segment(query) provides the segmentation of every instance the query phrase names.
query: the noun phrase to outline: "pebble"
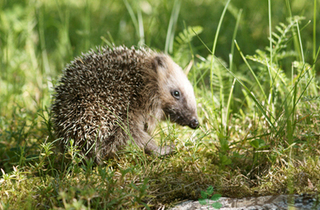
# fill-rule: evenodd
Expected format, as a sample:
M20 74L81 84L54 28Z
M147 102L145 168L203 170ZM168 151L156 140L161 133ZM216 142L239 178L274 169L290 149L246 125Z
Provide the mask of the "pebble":
M222 204L221 210L288 210L286 209L295 210L320 210L320 202L318 197L314 195L304 194L299 195L295 194L296 195L278 195L268 196L252 197L237 199L239 198L233 198L221 197L217 202ZM170 209L173 210L216 210L210 205L215 202L207 199L207 205L202 205L197 201L186 201L179 204Z

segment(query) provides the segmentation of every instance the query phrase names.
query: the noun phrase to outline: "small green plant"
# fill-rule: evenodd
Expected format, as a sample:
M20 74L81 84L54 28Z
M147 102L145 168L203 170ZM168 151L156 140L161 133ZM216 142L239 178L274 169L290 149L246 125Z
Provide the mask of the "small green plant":
M215 189L211 186L209 186L206 191L201 191L201 198L199 199L199 203L202 205L210 205L209 200L216 201L217 201L221 198L221 194L213 194L214 190ZM216 209L220 209L222 206L223 205L219 202L215 202L211 204L212 207ZM211 195L211 199L210 197Z

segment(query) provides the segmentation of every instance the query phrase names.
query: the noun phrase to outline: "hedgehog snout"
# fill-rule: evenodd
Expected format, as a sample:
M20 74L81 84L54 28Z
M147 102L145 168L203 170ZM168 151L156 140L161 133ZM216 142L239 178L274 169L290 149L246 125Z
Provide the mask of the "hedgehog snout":
M199 124L199 120L198 122L197 118L193 117L190 122L189 127L193 129L194 129L198 128Z

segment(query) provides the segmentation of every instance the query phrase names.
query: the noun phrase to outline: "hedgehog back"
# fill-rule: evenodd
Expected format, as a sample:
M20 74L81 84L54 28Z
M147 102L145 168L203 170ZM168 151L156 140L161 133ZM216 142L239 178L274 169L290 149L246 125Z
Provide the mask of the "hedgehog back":
M102 140L106 139L114 133L119 126L127 121L128 113L144 108L142 102L141 93L144 86L145 86L143 76L149 52L142 49L138 50L119 47L114 49L106 48L100 48L96 51L92 51L77 58L67 66L61 79L59 84L55 89L56 93L54 97L54 102L52 107L57 134L66 142L71 139L75 140L76 145L80 145L86 142L86 149L88 149L96 139Z

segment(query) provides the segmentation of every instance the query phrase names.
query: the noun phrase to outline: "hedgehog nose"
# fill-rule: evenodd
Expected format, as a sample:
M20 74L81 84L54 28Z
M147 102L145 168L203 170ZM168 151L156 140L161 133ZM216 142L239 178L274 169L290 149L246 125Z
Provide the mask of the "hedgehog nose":
M189 127L193 129L196 129L199 125L199 123L197 119L195 118L193 118L190 123Z

